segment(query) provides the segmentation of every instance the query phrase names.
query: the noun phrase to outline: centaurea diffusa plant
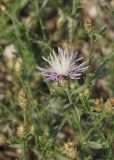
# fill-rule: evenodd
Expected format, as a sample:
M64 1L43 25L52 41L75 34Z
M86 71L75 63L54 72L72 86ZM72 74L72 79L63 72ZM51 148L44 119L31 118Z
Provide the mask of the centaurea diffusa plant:
M54 51L53 51L52 55L50 52L50 56L47 58L43 57L43 58L47 63L48 61L49 66L45 66L45 68L42 68L38 67L39 71L40 69L40 74L46 77L48 81L49 80L55 81L59 83L60 83L65 80L74 79L80 79L81 75L88 69L88 66L85 67L85 62L82 62L82 63L78 65L78 62L83 59L83 57L79 58L77 56L78 52L70 52L67 48L64 50L62 50L59 46L58 49L58 55L56 55Z
M89 66L85 66L86 63L84 62L79 63L83 58L84 57L78 58L78 52L75 52L71 51L67 48L64 50L59 47L58 48L58 54L57 54L53 51L52 55L50 52L50 56L47 58L43 57L43 58L47 63L48 61L49 66L45 66L45 68L42 68L38 67L39 71L40 69L40 74L44 76L47 80L56 82L60 85L65 81L69 83L72 80L80 79L83 73L87 70ZM72 95L69 86L67 87L63 87L63 89L67 94L70 106L71 106L70 112L72 116L71 119L72 123L74 123L73 120L74 122L73 118L75 117L75 123L78 129L80 138L80 143L82 146L84 142L83 138L83 134L82 130L81 125L79 114L79 112L77 108L73 102ZM63 123L62 121L61 123ZM63 120L64 122L64 119Z

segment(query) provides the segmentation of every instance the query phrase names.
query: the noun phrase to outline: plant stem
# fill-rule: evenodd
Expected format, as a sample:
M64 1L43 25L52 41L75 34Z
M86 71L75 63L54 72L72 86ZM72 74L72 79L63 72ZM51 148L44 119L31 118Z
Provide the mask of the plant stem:
M34 4L36 11L38 19L41 29L42 35L44 40L46 40L46 36L45 32L42 18L41 13L42 13L39 5L39 0L38 1L36 0L34 2Z
M44 150L44 151L40 160L43 160L46 154L47 150L47 149L49 142L50 139L48 139L45 145Z
M73 114L74 112L75 114L75 115L77 118L78 122L77 123L77 127L78 127L81 140L82 145L83 143L83 135L82 128L80 122L80 117L79 116L77 107L73 104L72 97L70 93L69 89L64 90L66 91L70 104L71 105L73 106L74 110Z
M23 116L24 120L24 124L26 128L27 126L27 118L26 113L26 109L24 109L24 114Z
M24 155L24 159L27 160L28 160L27 148L26 139L23 138L23 143Z
M112 128L112 130L108 137L109 137L108 140L109 148L108 149L106 158L109 159L110 159L113 153L112 152L112 144L114 136L114 128Z
M92 57L93 54L93 49L94 43L94 39L93 34L90 39L90 55L89 64L90 66L93 56Z
M68 97L68 99L70 103L71 106L72 104L72 99L71 95L69 91L69 89L66 89L65 91Z
M72 16L75 16L77 11L77 10L80 0L73 0L72 11Z
M90 55L94 54L93 53L94 40L93 34L92 37L90 39Z

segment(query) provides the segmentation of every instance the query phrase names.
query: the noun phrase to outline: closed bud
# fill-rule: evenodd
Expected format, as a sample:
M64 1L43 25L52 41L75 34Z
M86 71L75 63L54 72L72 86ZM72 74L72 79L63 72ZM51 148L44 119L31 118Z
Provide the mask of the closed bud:
M95 111L97 112L101 112L103 107L103 101L99 99L96 99L94 104L95 106Z
M0 11L5 11L6 10L6 6L2 4L0 4Z
M26 109L28 102L28 100L26 92L22 89L19 91L18 102L19 100L19 106L24 109Z
M95 24L93 19L89 17L87 17L84 23L84 29L88 32L92 32L94 30L95 26L94 24Z
M105 109L109 112L113 113L114 115L114 97L111 97L113 98L109 98L106 102L105 105Z
M25 125L23 124L21 124L17 129L17 134L20 138L24 138L25 137L27 133L27 129Z
M83 96L83 93L79 93L80 98L84 97Z
M35 134L36 129L36 125L31 125L31 126L30 130L33 135Z
M16 73L19 74L21 72L22 68L22 63L21 59L17 59L15 63L15 67L14 65Z
M73 158L73 159L77 157L77 152L75 148L73 143L71 142L67 142L69 143L64 143L64 146L62 147L63 153L67 155L68 157Z
M85 97L89 97L90 95L90 90L88 88L83 91L84 92L79 93L79 95L82 99L82 96L84 98Z
M89 89L85 89L83 93L84 97L89 97L90 95L90 90Z
M7 141L6 142L6 137L5 136L1 134L0 137L0 145L2 145L6 143Z
M59 15L57 21L57 27L58 29L62 27L64 24L66 20L66 18L62 10L60 9L59 8L58 13Z

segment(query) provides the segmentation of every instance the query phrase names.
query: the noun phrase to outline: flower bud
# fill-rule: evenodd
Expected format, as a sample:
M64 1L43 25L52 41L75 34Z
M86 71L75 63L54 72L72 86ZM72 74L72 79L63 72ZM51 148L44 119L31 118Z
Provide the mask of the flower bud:
M15 63L15 70L18 75L21 71L22 69L22 63L21 59L18 58Z
M82 93L79 93L79 96L82 97L89 97L90 95L90 91L87 87Z
M94 105L95 103L95 111L97 112L101 112L103 107L103 103L100 99L96 99Z
M0 137L0 145L2 145L6 143L6 137L1 134Z
M85 89L83 93L84 97L89 97L90 95L90 90L89 89Z
M33 126L32 124L30 130L33 135L35 134L36 129L36 125L33 124Z
M20 138L24 138L25 137L27 133L27 129L25 125L23 124L21 124L17 129L17 134Z
M0 4L0 11L6 11L6 6L2 4Z
M18 98L19 104L22 109L26 109L28 102L28 100L26 92L22 89L19 91L19 95Z
M57 28L60 29L64 24L66 20L66 18L62 10L60 9L59 8L58 13L59 15L57 21Z
M109 112L113 113L114 115L114 97L111 97L113 98L109 98L106 102L105 105L105 109Z
M92 18L88 17L87 17L84 24L84 29L88 32L92 32L93 31L95 27L94 24L94 20Z
M76 152L78 151L76 151L73 143L71 142L67 142L69 143L64 143L64 146L62 147L63 153L70 157L71 158L76 158L77 153Z

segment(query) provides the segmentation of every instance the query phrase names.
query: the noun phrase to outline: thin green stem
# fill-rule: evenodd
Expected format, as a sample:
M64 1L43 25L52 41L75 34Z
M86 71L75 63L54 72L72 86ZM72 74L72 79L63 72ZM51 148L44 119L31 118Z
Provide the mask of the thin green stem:
M90 39L90 55L94 54L93 53L94 40L93 34L92 37Z
M77 10L80 0L73 0L72 11L72 16L74 17L76 14Z
M69 91L69 89L66 89L65 91L68 97L68 99L70 103L71 106L72 103L72 99L71 95Z
M39 1L35 0L34 3L34 4L38 18L41 29L42 35L43 35L43 39L46 40L46 35L44 29L43 21L41 17L41 10L39 5Z
M24 159L27 160L28 160L28 153L27 148L26 139L23 138L23 143L24 155Z
M112 128L112 130L110 134L109 135L108 141L109 147L108 149L106 158L109 159L112 157L112 144L114 136L114 128Z
M90 38L90 54L89 65L90 65L93 57L92 54L93 56L93 51L94 43L94 39L93 34Z
M76 107L73 103L72 98L72 97L69 90L67 90L69 89L65 90L67 94L70 104L71 105L73 106L75 115L77 118L77 122L78 120L77 125L78 127L81 140L81 143L83 143L83 135L82 128L80 123L80 119L77 108Z
M40 160L43 160L46 154L49 142L50 139L48 139L45 145L44 150L42 156Z
M79 115L77 109L75 105L74 107L75 113L79 120L79 122L80 126L78 126L80 134L81 141L83 142L83 134L82 127L81 127Z
M24 124L26 128L27 126L27 120L26 109L24 109L24 114L23 116L24 120Z

